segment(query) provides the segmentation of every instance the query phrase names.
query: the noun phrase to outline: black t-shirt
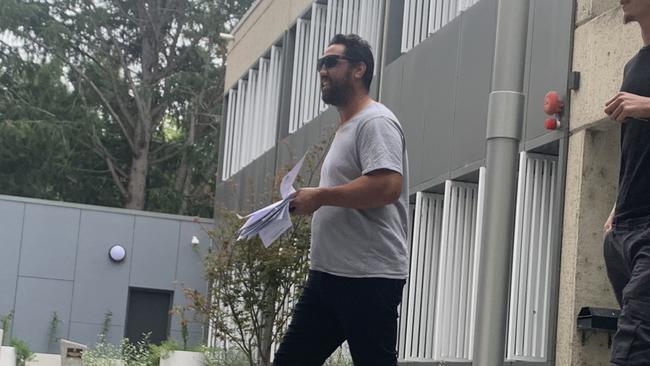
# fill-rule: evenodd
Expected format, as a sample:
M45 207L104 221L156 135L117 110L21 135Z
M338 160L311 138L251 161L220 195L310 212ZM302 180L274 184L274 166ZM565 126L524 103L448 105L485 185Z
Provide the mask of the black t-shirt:
M619 222L635 218L650 217L650 121L631 118L626 118L621 127L621 161L619 181L619 191L616 208L615 221ZM624 79L620 90L641 96L650 97L650 46L645 46L625 65Z

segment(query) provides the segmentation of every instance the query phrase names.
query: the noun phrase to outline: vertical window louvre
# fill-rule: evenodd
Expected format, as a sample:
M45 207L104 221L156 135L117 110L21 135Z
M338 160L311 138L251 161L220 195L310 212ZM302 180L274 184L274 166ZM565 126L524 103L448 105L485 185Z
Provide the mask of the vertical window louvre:
M298 19L296 26L296 37L294 57L294 66L292 80L292 92L290 116L290 127L289 132L293 133L302 126L302 113L305 78L304 61L307 57L308 44L310 21L303 19Z
M480 235L482 212L484 169L481 168L479 185L452 181L446 181L445 190L440 259L438 271L435 318L434 357L436 361L471 361L475 318L475 304L476 299Z
M238 80L236 89L229 90L226 112L225 140L222 179L227 179L261 155L275 144L276 133L278 120L283 56L282 47L273 45L270 49L268 56L263 57L258 60L257 69L250 68L245 79Z
M416 196L416 205L413 217L414 222L411 246L411 259L409 280L406 291L407 295L403 300L401 311L402 332L400 338L401 342L400 346L401 358L405 360L432 360L433 351L434 314L436 298L435 286L438 269L438 260L441 243L441 230L443 219L443 196L441 195L418 192Z
M226 120L224 144L224 158L222 164L222 178L223 180L227 179L230 175L231 164L232 154L232 140L234 120L234 106L236 103L236 97L237 91L230 89L227 94L228 99L227 100L226 116Z
M431 34L437 31L458 16L465 10L480 0L404 0L402 39L402 44L401 48L402 52L407 52L425 39Z
M556 260L557 246L552 237L552 216L556 196L555 181L557 170L557 157L522 152L520 156L519 179L517 195L514 245L510 294L507 357L509 360L528 361L547 361L548 326L550 309L551 282L553 271L557 271L558 264Z

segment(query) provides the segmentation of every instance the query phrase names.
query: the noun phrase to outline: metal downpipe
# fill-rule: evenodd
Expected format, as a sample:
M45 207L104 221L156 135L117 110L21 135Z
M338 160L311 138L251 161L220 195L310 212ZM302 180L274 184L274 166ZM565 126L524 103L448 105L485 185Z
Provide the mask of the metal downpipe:
M504 364L505 353L509 282L513 244L516 184L519 146L521 138L524 115L524 98L523 90L526 54L529 7L529 0L499 0L498 8L491 94L489 100L486 143L486 183L477 303L477 313L472 366L495 366Z

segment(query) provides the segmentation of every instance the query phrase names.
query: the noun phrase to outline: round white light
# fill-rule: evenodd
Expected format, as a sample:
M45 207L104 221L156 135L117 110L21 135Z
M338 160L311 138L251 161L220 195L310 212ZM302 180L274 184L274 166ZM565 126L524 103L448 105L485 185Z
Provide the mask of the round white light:
M116 262L120 262L123 261L126 255L126 251L125 250L122 246L118 245L113 245L109 250L109 257L112 261Z

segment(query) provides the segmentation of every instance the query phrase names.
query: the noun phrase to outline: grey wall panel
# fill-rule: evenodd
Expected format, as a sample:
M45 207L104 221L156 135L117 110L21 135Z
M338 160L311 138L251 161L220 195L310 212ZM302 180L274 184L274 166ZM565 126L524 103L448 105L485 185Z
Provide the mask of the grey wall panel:
M487 117L488 100L491 87L491 78L494 50L497 4L496 0L482 0L463 13L454 21L460 21L460 48L457 87L457 94L455 102L455 118L451 148L452 153L451 170L461 168L476 161L483 159L485 155L485 136Z
M121 326L125 325L126 309L128 293L130 264L133 259L133 240L135 217L128 215L113 214L93 211L82 211L77 264L75 278L71 321L87 323L102 323L107 312L112 312L112 323ZM122 245L126 251L126 259L120 263L114 263L109 259L107 254L109 249L113 245ZM158 268L156 272L166 271L166 268Z
M130 286L167 290L173 290L176 270L180 225L178 221L144 217L135 217L135 223L134 244L131 262Z
M73 287L72 281L47 279L27 277L19 277L16 298L16 307L12 335L26 342L34 352L48 352L48 335L54 312L56 312L60 322L57 327L58 333L67 337L69 333L69 320Z
M382 93L380 101L394 113L400 120L404 119L402 115L402 86L404 67L404 60L406 56L403 56L387 65L383 72L383 82Z
M418 183L423 179L422 172L420 168L423 162L424 156L421 151L421 149L424 143L423 136L425 116L423 106L427 99L424 93L428 79L423 73L425 68L421 59L415 55L421 52L424 48L416 48L413 52L405 55L403 61L404 65L400 97L402 100L402 108L400 111L400 122L402 126L409 149L409 172L410 178L409 183L412 185Z
M30 230L24 230L20 261L19 274L38 277L69 280L73 280L79 227L80 210L62 207L27 204L25 208L25 219L24 226Z
M202 344L203 334L202 332L190 332L188 335L188 347L191 347L196 346ZM171 331L170 336L170 338L176 341L177 343L182 344L182 336L180 331Z
M443 175L449 171L451 159L451 145L454 120L454 100L456 93L456 85L459 43L459 22L453 22L434 34L415 48L417 59L421 65L417 68L422 71L419 78L421 86L418 91L422 94L410 103L416 103L415 107L421 109L423 126L422 137L417 146L411 145L411 157L415 154L422 156L420 164L417 168L420 172L420 179L411 183L412 186Z
M92 345L99 341L99 334L102 332L103 324L73 322L70 323L70 332L69 339L75 342L78 342L83 344ZM111 325L109 328L108 334L105 335L105 340L112 344L120 344L125 333L124 326Z
M181 307L190 304L184 293L183 289L194 289L204 293L207 289L207 285L204 279L204 271L202 265L202 259L207 253L208 249L211 245L212 241L206 230L211 228L201 226L197 223L185 222L181 224L180 241L178 255L178 261L175 285L174 300L174 304ZM172 317L171 330L181 330L180 318L176 313ZM191 245L192 236L196 236L199 240L198 248ZM201 324L193 324L191 328L196 329L201 330ZM191 321L193 314L189 313L186 315Z
M537 0L531 2L531 12L529 18L532 24L529 39L529 61L527 78L528 82L526 119L524 135L525 140L529 141L547 133L544 127L544 121L546 117L543 111L543 97L549 90L557 90L562 97L566 99L567 87L567 76L570 68L571 40L570 35L573 31L572 26L572 2L562 1Z
M25 208L25 204L5 201L0 201L0 315L8 314L14 307L20 248L23 229L23 217ZM5 337L10 336L6 333Z

